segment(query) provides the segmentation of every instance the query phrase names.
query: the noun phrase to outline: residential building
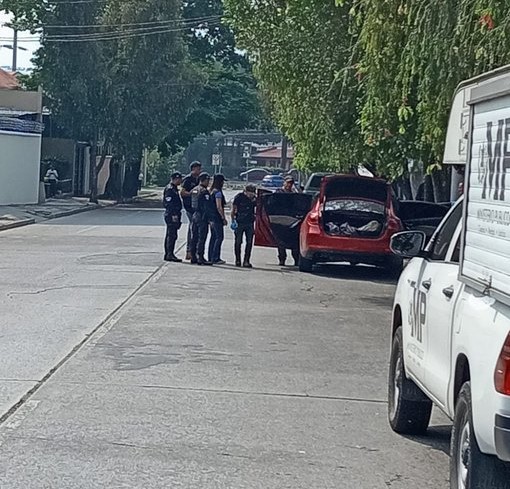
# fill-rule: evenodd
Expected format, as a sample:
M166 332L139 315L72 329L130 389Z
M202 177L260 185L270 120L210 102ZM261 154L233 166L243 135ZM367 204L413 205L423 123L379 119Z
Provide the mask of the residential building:
M37 203L39 199L40 187L40 166L41 144L43 128L42 119L42 91L37 92L21 90L15 76L10 73L0 69L0 205Z

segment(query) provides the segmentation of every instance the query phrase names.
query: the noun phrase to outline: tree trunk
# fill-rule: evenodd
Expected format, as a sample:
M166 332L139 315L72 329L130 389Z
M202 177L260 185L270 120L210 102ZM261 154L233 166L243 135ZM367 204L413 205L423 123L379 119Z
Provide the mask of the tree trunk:
M424 198L423 200L427 202L434 202L434 189L431 175L427 174L426 174L424 178Z
M121 201L120 200L121 196L121 166L119 162L117 162L117 158L113 154L110 164L110 175L106 185L105 191L105 195L109 198Z
M140 158L132 158L126 166L125 175L123 185L123 195L128 198L135 197L138 193L138 177L140 172L141 162Z
M444 167L443 169L435 171L431 175L433 187L435 202L450 202L450 178L451 172L449 167Z
M97 192L97 139L97 135L95 135L91 143L90 158L90 176L89 180L90 190L90 202L96 204L98 203Z
M413 195L410 183L409 176L405 175L395 181L394 185L398 198L402 200L413 200Z

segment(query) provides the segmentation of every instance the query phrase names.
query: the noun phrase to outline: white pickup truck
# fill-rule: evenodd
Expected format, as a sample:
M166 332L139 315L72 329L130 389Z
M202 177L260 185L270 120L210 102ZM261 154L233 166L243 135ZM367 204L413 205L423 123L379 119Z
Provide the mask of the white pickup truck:
M505 176L510 164L510 66L469 81L460 86L456 98L457 105L464 102L469 109L467 140L468 151L464 197L454 205L427 245L425 236L417 231L398 233L392 240L392 251L402 257L412 258L400 278L394 303L389 381L389 422L394 431L404 434L423 434L428 428L433 403L453 420L451 445L450 484L451 489L495 489L510 488L510 186Z

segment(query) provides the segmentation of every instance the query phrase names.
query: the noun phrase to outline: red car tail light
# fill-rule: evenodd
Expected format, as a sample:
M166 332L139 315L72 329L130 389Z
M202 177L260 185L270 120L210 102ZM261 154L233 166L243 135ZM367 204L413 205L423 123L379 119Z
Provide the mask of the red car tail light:
M402 230L402 226L401 221L393 217L388 218L388 223L387 228L389 232L394 233L398 232Z
M308 219L309 223L312 224L318 225L319 223L319 213L315 211L313 211L309 214Z
M494 378L495 387L498 392L505 395L510 395L510 333L506 339L497 362Z

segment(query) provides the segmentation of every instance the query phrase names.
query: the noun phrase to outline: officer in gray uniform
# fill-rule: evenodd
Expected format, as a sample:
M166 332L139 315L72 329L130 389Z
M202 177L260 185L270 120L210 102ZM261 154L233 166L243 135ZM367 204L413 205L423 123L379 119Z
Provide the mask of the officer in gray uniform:
M199 185L194 188L191 192L192 205L193 211L192 224L191 255L191 263L201 265L212 265L204 258L205 248L205 244L207 239L209 224L212 218L212 200L208 189L210 178L209 173L203 172L199 176Z

